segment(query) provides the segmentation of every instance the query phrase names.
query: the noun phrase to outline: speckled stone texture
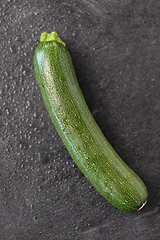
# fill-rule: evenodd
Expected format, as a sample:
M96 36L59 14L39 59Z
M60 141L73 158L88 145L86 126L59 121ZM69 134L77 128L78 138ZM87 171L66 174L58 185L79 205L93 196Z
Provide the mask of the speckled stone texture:
M160 66L160 0L154 0L97 0L42 0L23 0L1 0L0 9L0 51L1 55L0 66L0 152L0 240L156 240L160 239ZM72 57L79 83L88 105L95 119L106 137L125 162L140 176L147 186L149 194L148 204L139 212L133 213L126 213L117 209L105 200L92 186L74 163L58 135L49 117L42 99L34 73L33 60L35 49L39 42L40 34L44 31L50 32L56 31L65 43Z

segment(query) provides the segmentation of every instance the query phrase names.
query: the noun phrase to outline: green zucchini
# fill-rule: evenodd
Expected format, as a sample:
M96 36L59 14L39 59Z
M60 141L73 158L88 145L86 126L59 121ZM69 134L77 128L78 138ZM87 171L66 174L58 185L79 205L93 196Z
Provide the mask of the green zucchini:
M65 45L55 31L48 35L45 31L41 36L39 45L37 47L34 58L34 66L37 80L47 109L53 123L69 153L82 172L98 191L112 204L117 208L129 212L133 212L141 209L146 204L148 195L146 187L143 182L122 160L114 150L104 136L95 121L86 103L78 83L70 55Z

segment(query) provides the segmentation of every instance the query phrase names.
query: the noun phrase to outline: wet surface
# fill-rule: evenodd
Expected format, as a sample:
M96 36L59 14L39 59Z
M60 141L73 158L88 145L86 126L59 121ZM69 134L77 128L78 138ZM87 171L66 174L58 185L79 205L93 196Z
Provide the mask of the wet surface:
M1 74L0 89L0 148L1 152L0 169L0 240L49 240L53 239L76 240L115 240L119 239L140 240L158 240L160 236L160 121L160 73L159 69L160 61L160 4L158 0L133 1L129 0L121 1L83 1L46 1L6 1L2 0L0 8L1 37L0 50L1 54L0 69ZM74 163L58 135L49 117L42 99L34 73L33 60L35 49L39 42L40 35L44 31L50 32L56 31L65 43L71 55L79 83L90 110L105 136L123 159L142 179L148 188L149 196L148 202L141 211L134 213L126 213L117 209L105 200L92 186Z

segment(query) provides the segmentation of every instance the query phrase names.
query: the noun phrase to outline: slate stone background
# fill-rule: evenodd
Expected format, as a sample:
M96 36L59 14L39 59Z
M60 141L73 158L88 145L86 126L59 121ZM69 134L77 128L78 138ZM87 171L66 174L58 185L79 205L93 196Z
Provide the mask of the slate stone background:
M0 11L0 52L1 56L0 65L0 151L0 240L120 240L160 240L160 66L160 0L96 0L31 0L25 1L19 0L1 0ZM50 32L56 31L65 43L72 57L79 83L90 110L105 136L123 159L143 180L148 188L149 196L148 203L140 212L132 213L126 213L117 209L105 200L88 181L78 168L71 158L58 135L50 119L43 102L34 73L33 60L35 49L39 42L40 34L44 31Z

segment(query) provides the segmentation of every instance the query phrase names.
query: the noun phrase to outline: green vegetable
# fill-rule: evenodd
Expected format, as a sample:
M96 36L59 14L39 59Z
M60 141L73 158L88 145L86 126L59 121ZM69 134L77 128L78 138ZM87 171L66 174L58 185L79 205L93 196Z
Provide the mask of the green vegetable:
M55 31L48 35L46 32L41 34L41 42L38 46L35 53L34 62L36 77L47 109L52 121L56 128L64 144L68 150L71 156L79 168L98 191L111 203L116 207L124 211L133 212L141 209L147 201L148 192L145 186L141 179L124 163L108 142L102 133L91 114L84 99L77 80L70 55L64 44Z

